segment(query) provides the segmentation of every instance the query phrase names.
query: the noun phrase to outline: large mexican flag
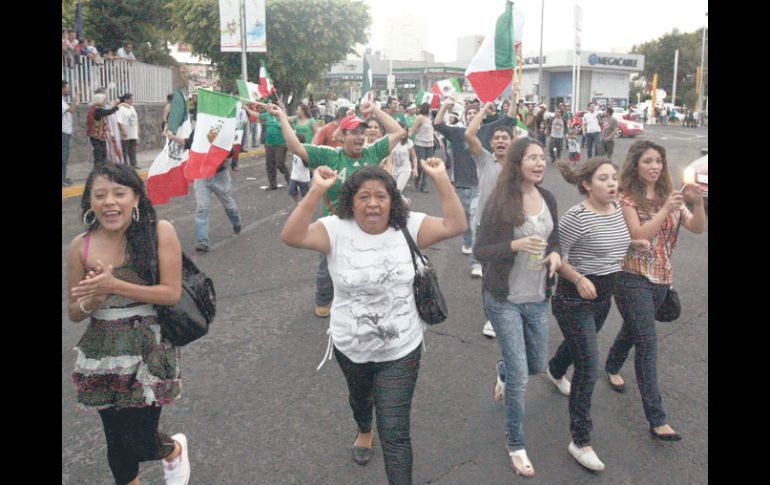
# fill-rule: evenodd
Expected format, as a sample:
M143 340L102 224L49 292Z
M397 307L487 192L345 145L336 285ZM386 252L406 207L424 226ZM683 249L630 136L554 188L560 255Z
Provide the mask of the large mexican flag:
M226 94L208 90L198 90L198 106L196 126L192 145L189 151L189 160L184 169L184 175L189 179L211 178L218 168L228 156L233 146L236 128L236 116L240 103L236 97Z
M170 197L177 196L183 196L187 194L191 181L184 176L183 170L188 158L188 152L175 142L167 139L163 149L156 158L149 169L146 185L148 197L154 205L164 204L169 202ZM168 120L168 130L180 137L185 138L189 137L191 130L190 122L187 118L187 109L181 88L178 88L174 94Z
M512 81L516 63L516 52L520 51L521 37L524 21L522 13L517 8L515 18L511 2L506 0L505 12L499 16L493 31L485 37L479 49L466 70L465 75L473 87L482 103L495 100Z

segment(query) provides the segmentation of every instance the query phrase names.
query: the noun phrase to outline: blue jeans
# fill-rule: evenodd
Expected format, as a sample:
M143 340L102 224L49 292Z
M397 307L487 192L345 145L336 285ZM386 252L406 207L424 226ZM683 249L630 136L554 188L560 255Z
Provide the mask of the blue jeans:
M547 300L535 303L515 304L508 301L499 302L486 290L483 295L485 311L494 329L501 348L502 360L497 366L498 375L505 383L506 429L507 443L509 451L516 451L525 448L524 439L524 426L525 398L528 376L545 372L547 360L548 333Z
M420 160L424 160L433 156L434 152L434 147L423 147L415 145L414 147L418 161L418 177L415 181L415 185L417 189L422 191L426 190L427 184L427 175L424 174Z
M323 306L330 306L334 296L334 289L333 282L328 269L327 255L321 253L320 256L319 265L316 276L316 305Z
M589 158L593 157L594 153L594 147L596 144L597 152L601 143L600 138L600 132L596 132L594 133L586 133L586 138L587 157Z
M475 242L476 231L475 225L473 222L477 209L479 197L479 191L478 187L455 187L455 190L462 204L465 214L468 228L463 235L463 246L472 248ZM479 263L472 253L469 257L471 264Z
M549 370L554 378L561 379L571 364L574 368L569 399L570 429L574 443L579 448L589 445L592 422L590 415L592 396L599 369L599 356L597 335L606 320L612 302L610 294L602 299L588 300L566 296L557 292L552 301L552 311L564 336L564 340L549 363Z
M195 229L197 242L209 244L208 233L208 216L211 192L213 192L221 202L230 221L233 227L241 225L240 213L232 193L230 170L226 169L216 173L213 177L195 180L193 185L196 203Z
M669 285L654 284L641 275L623 271L617 281L615 301L623 320L623 324L610 350L605 366L607 373L619 374L631 348L635 346L635 372L646 418L653 427L658 427L667 423L657 380L657 339L655 323L655 312L663 302Z
M420 365L421 345L406 356L394 361L376 363L372 362L360 364L354 363L334 347L335 357L346 379L349 392L349 401L358 429L362 434L372 431L372 410L376 409L378 434L382 447L386 472L389 485L412 485L412 449L410 433L410 411Z
M64 182L66 178L67 162L69 157L70 147L71 134L69 134L62 132L62 182Z
M259 122L249 122L250 141L249 145L250 149L254 149L259 143L257 136L257 127Z

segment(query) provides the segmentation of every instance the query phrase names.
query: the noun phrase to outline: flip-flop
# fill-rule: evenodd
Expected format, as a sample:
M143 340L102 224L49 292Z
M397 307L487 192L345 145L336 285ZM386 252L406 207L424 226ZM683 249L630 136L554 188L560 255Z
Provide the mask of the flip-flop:
M509 452L512 467L518 475L526 477L531 477L535 475L534 469L524 449L513 452Z

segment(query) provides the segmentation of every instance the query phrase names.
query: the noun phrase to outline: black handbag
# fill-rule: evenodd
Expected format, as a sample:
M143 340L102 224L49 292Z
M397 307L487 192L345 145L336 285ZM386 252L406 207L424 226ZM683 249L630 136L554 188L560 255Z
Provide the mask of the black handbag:
M656 312L655 317L656 320L662 322L671 322L679 318L681 311L681 303L677 293L672 286L670 286L662 303Z
M208 333L209 327L216 313L216 296L213 282L205 273L201 272L188 256L182 252L182 288L180 301L174 306L155 305L161 330L161 336L175 346L183 346L202 337ZM153 278L155 282L159 283L159 277L156 270L158 262L157 253L157 246L155 243L155 264L153 268Z
M422 254L404 224L401 229L404 234L410 249L413 264L415 271L415 275L413 283L413 288L417 309L420 316L427 324L434 325L442 322L447 319L448 313L445 301L439 287L437 275L427 256ZM420 261L419 268L417 261L418 257Z

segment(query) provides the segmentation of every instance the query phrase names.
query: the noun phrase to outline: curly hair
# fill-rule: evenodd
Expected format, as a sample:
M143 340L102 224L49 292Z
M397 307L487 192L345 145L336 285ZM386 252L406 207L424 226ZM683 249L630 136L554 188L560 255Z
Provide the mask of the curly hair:
M390 197L390 211L388 225L397 230L405 226L409 211L409 209L404 203L400 192L398 191L396 181L387 171L376 165L367 165L356 172L345 181L342 187L337 212L337 216L341 219L350 219L354 217L353 211L354 201L354 197L363 183L370 180L380 180L383 184Z
M156 212L145 191L144 183L133 168L128 165L111 163L107 163L93 169L89 175L86 181L80 204L82 218L91 208L91 192L95 178L101 176L106 178L112 182L128 187L139 196L138 208L141 219L137 222L132 219L125 234L127 245L128 260L140 276L146 281L152 281L152 271L151 264L156 260L155 256L157 249L151 246L151 241L156 240L155 234L157 223ZM98 229L100 223L96 220L87 230L91 232Z
M514 141L506 152L503 166L494 189L490 195L484 213L490 210L490 216L495 220L499 220L515 226L520 226L524 224L525 218L523 207L523 198L521 186L523 179L521 165L524 155L532 144L543 148L543 144L533 138L525 137Z
M666 199L673 190L674 186L670 173L665 148L650 140L636 140L629 149L620 176L619 188L621 193L630 195L643 211L651 211L651 206L647 197L647 184L639 178L638 165L642 155L651 148L659 153L663 163L660 176L656 182L655 187L656 205Z
M611 165L617 172L618 168L610 159L603 157L593 157L578 168L573 168L570 163L564 160L559 160L556 164L565 180L572 185L576 185L580 194L588 196L588 192L581 182L585 182L590 185L593 176L602 165L607 164Z

